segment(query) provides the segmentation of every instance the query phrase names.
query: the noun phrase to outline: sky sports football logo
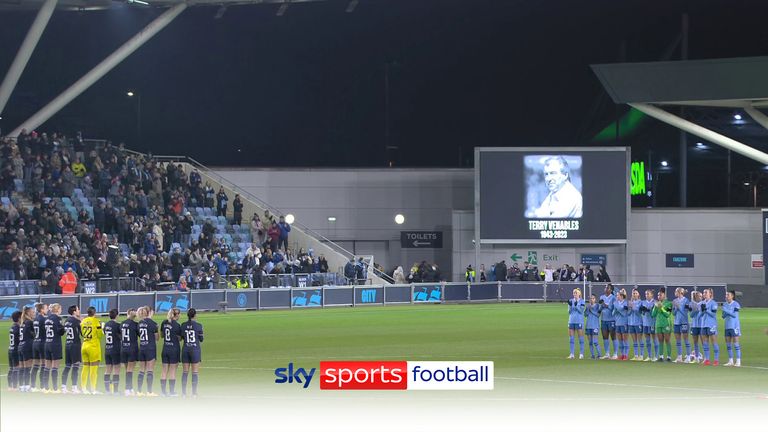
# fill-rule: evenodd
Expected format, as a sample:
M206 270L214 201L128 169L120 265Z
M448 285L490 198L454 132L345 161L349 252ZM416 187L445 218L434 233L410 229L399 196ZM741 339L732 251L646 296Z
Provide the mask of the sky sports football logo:
M443 361L321 361L319 371L320 390L494 390L494 365L492 361L461 361L455 362ZM289 363L288 367L275 368L276 384L293 383L300 385L305 389L309 387L317 371L315 368L308 369Z

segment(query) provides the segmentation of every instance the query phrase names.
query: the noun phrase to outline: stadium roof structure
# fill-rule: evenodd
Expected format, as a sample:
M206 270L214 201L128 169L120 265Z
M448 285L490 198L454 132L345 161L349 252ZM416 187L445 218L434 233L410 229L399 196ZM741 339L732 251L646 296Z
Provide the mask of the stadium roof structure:
M263 4L289 4L325 1L323 0L195 0L191 1L177 0L143 0L139 1L131 0L120 1L110 0L58 0L56 7L57 10L73 11L82 11L103 10L122 6L127 3L145 7L168 8L174 6L180 3L186 3L190 6L225 6ZM33 10L40 9L46 0L0 0L0 11L5 10ZM357 0L352 1L357 4Z
M0 0L0 11L38 9L37 14L11 65L0 86L0 116L5 107L54 10L77 11L102 10L114 7L123 7L127 4L140 8L156 8L166 10L59 95L7 135L13 137L18 136L22 130L31 130L38 127L87 89L170 23L188 7L203 6L220 6L216 16L220 17L228 6L269 4L279 5L275 15L282 16L291 4L325 1L323 0L127 0L123 1L101 0ZM360 0L350 0L345 12L353 12Z
M768 165L768 154L759 150L671 113L659 106L684 106L710 108L728 108L742 110L763 128L768 129L768 117L760 110L768 107L768 57L749 57L705 60L608 64L592 65L593 71L615 103L627 104L648 115L684 131L700 137L764 164Z

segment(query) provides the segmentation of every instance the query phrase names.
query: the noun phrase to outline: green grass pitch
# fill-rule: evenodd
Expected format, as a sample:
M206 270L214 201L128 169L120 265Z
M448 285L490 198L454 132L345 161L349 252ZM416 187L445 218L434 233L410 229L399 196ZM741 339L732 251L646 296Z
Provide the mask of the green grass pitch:
M745 309L741 312L743 368L707 367L698 365L582 360L568 360L567 307L561 304L519 304L501 303L338 308L220 313L203 313L198 316L205 329L200 387L201 397L232 397L249 394L262 396L312 394L318 397L328 393L319 391L319 375L315 376L310 390L302 390L298 384L274 384L274 369L292 362L298 367L318 367L321 360L491 360L495 362L495 394L529 399L559 397L566 398L649 397L662 394L672 397L761 398L768 393L768 309ZM4 354L0 360L1 389L6 389L7 359ZM720 320L720 362L728 361ZM9 321L4 321L0 343L7 347ZM155 389L159 392L159 363L155 369ZM673 358L677 352L672 338ZM19 398L34 396L17 394Z

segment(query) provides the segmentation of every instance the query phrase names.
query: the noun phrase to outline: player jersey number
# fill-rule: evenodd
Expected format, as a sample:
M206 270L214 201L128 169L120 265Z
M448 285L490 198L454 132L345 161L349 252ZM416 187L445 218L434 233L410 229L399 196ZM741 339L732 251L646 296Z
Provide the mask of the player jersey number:
M129 342L131 341L130 334L130 329L126 328L123 328L122 331L122 338L124 342Z
M139 329L140 335L140 340L143 341L147 341L149 340L148 336L148 332L146 328L141 328Z
M11 347L15 346L15 335L12 333L10 333L10 338L9 342Z
M53 328L52 326L46 326L45 331L46 329L46 338L52 338L54 337L54 333Z
M165 328L164 336L164 340L167 342L172 342L171 335L171 329L169 328Z
M40 337L39 331L39 327L33 327L35 335L34 337L35 339L39 339Z
M74 332L74 328L70 327L67 327L65 328L66 332L66 339L69 340L74 340L75 338Z
M88 340L92 339L92 331L93 331L92 327L82 327L81 331L84 339Z
M105 331L105 343L109 345L113 345L113 341L111 331L107 331L106 333Z
M190 344L191 343L196 343L196 334L195 330L191 329L187 329L189 330L185 330L185 335L186 343Z

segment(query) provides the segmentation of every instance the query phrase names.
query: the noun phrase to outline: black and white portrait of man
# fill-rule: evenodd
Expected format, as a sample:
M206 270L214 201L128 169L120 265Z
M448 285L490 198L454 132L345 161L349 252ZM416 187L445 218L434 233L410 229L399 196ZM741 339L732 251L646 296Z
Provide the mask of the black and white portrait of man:
M579 155L530 155L524 157L526 193L526 218L556 218L560 219L581 218L583 214L583 209L581 173L582 159Z

